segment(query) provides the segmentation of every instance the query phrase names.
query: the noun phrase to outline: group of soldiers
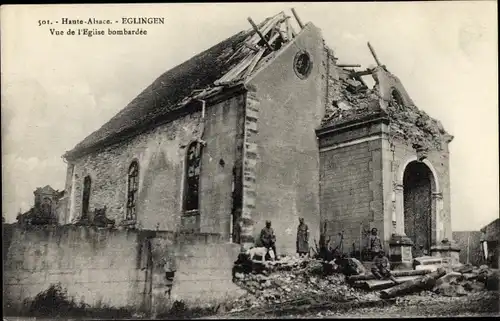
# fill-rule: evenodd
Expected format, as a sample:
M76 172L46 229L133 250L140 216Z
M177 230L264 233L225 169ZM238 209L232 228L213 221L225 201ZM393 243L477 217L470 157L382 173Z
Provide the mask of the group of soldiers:
M309 229L303 218L299 218L299 224L297 230L296 248L297 252L300 256L306 256L309 252ZM279 258L276 248L276 236L274 230L271 226L271 220L266 220L265 227L261 230L260 237L260 241L263 247L268 249L272 249L277 259ZM235 225L235 229L233 231L233 241L240 244L241 238L241 219L238 219Z
M371 258L373 262L371 272L379 279L389 278L395 281L390 271L390 263L382 247L382 243L376 228L372 228L369 238L368 250L371 254ZM296 234L296 252L302 257L309 254L309 230L308 225L304 222L304 218L299 218L299 223ZM271 221L267 220L264 227L261 231L260 236L260 241L263 247L269 250L272 249L277 260L279 257L276 248L276 236L273 228L272 227Z
M299 224L297 229L296 246L296 252L301 256L306 256L309 252L309 231L308 227L305 223L303 218L299 218ZM260 236L260 240L263 246L268 249L272 249L277 260L279 257L276 250L276 236L272 227L271 226L271 221L267 220L265 227L261 231Z

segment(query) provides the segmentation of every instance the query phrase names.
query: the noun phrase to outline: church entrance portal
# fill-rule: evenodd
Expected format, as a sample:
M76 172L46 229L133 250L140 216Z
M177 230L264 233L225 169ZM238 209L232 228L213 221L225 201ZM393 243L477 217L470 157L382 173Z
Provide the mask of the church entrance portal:
M404 228L405 234L414 242L412 253L414 257L425 255L429 255L432 239L432 196L434 180L433 174L427 165L422 162L414 161L409 163L405 169L403 178L404 194Z

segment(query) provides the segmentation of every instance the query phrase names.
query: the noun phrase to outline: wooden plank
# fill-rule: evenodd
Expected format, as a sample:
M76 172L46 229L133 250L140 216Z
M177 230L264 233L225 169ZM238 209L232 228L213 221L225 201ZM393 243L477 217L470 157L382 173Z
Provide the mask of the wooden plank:
M381 290L389 288L395 286L395 283L391 280L368 280L364 281L356 281L362 283L362 288L369 290L375 291L376 290ZM398 277L394 279L399 282L406 282L412 280L414 280L421 277L422 276L408 276L406 277Z
M289 40L287 38L281 29L280 29L278 26L277 31L285 43L286 42Z
M373 74L373 70L366 70L362 71L352 72L351 75L352 77L356 77L369 75Z
M258 28L250 17L248 17L248 20L249 22L252 26L256 32L260 37L261 39L268 48L268 49L272 51L272 48Z
M404 283L397 285L388 289L382 290L380 295L382 299L387 299L419 291L421 290L432 289L437 279L445 275L447 271L443 268L441 268L436 271L421 277L417 279L408 281Z
M377 56L374 49L369 42L367 44L378 66L381 66L381 64L377 57Z
M292 26L291 25L289 20L286 20L286 25L287 35L289 39L290 40L294 38L295 34L295 33Z
M348 68L353 67L361 67L361 65L357 64L337 64L338 67L346 68L350 67Z
M394 271L390 271L394 277L413 276L424 275L431 273L427 270L398 270ZM362 275L354 275L347 278L347 281L352 282L356 281L369 280L375 280L376 278L373 274L369 273L368 274Z
M297 21L297 22L301 29L303 29L304 26L303 25L299 17L294 8L291 9L291 10L294 16Z
M280 23L287 18L286 17L284 13L285 12L281 12L275 16L271 21L271 22L262 28L262 33L263 35L267 35L268 32L274 28Z
M255 52L257 52L260 50L255 46L246 42L244 42L244 46L245 46Z
M280 35L277 31L271 38L269 41L270 44L273 44Z
M215 86L225 82L229 82L235 79L238 74L239 74L247 68L251 63L254 56L255 55L249 55L222 77L218 80L214 82Z
M244 55L249 54L251 51L258 52L259 49L256 46L260 40L260 36L256 33L253 35L248 37L245 41L243 45L225 62L228 62L239 54ZM265 36L270 29L275 25L277 21L283 20L284 13L281 12L275 16L268 21L260 28L260 32Z
M261 48L259 52L257 54L253 59L251 64L250 65L247 69L243 77L244 78L248 77L252 72L261 58L265 51L265 48Z
M285 13L281 12L269 20L259 31L263 36L267 35L267 34L276 24L279 21L283 18L284 14ZM247 42L255 45L260 41L260 37L258 33L257 33L251 37Z
M240 54L246 54L245 51L246 50L248 54L250 51L250 49L244 45L237 50L226 60L226 64L230 62L233 58Z

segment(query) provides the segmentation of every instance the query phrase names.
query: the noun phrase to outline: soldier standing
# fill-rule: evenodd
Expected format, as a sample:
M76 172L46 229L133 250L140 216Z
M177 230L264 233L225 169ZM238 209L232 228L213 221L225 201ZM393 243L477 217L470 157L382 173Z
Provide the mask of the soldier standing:
M303 218L299 218L299 225L297 229L296 249L299 256L304 256L308 254L309 252L309 232L307 224L304 223L304 219Z
M377 228L372 228L370 238L369 236L370 246L370 251L372 255L372 260L376 257L381 250L381 241L378 235L378 231Z
M276 243L276 236L275 236L273 228L271 226L271 221L267 220L266 222L266 226L261 230L260 239L262 243L262 245L268 249L272 249L274 252L276 260L277 258L278 260L278 255L277 255L275 243Z

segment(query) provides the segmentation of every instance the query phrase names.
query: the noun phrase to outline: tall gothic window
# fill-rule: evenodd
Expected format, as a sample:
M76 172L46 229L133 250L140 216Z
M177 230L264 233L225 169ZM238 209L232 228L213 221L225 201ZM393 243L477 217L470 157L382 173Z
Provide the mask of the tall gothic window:
M128 176L128 188L127 201L127 205L126 220L136 220L136 205L138 190L138 182L139 166L137 162L133 161L129 167Z
M84 179L83 190L82 210L82 218L86 218L88 217L89 205L90 194L91 186L91 180L90 176L86 176Z
M200 142L194 142L189 145L187 150L186 169L186 178L184 202L184 210L186 211L199 210L199 183L200 177L201 157L202 147Z

